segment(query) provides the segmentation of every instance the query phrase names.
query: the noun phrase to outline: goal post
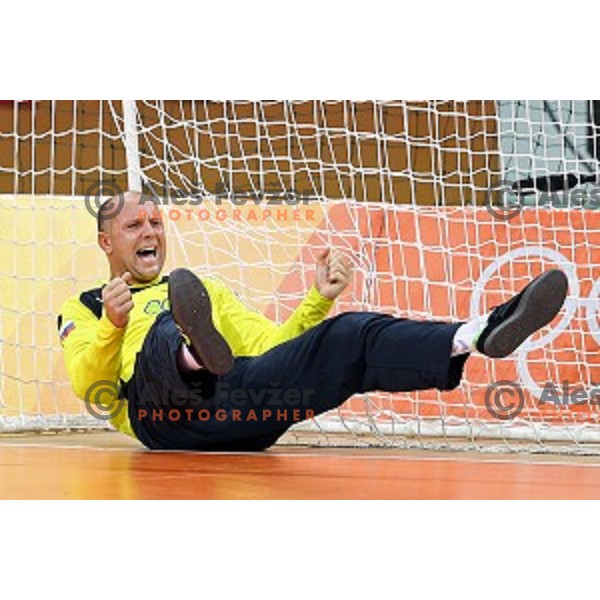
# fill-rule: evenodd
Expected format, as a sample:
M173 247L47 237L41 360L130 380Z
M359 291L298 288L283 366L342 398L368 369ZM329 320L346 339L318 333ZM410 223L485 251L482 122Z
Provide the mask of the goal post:
M593 391L600 388L600 208L593 199L598 183L598 110L596 101L424 101L420 102L278 101L141 101L89 102L17 102L0 106L0 311L1 431L105 426L88 416L72 394L64 370L54 321L60 304L70 295L99 284L107 273L104 258L95 245L95 225L82 202L87 188L101 180L128 189L145 189L161 198L168 234L168 269L185 265L199 274L217 275L250 306L279 321L287 317L311 285L316 251L328 244L343 249L355 267L354 283L336 304L334 311L373 310L414 319L465 320L508 298L544 269L560 267L569 277L569 298L559 317L512 356L496 362L476 354L469 359L461 387L451 392L371 393L354 397L337 410L292 428L283 443L373 445L572 452L599 452L600 426ZM522 391L523 405L514 419L501 419L490 412L489 385L495 382L512 382ZM586 402L548 403L548 385L588 394Z

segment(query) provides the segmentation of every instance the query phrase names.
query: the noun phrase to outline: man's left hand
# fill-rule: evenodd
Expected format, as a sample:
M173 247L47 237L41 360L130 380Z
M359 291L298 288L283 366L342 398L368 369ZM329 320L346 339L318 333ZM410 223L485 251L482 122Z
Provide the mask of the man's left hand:
M315 286L322 296L332 300L336 299L349 284L352 273L352 269L349 262L340 251L328 248L321 252L317 259L316 279Z

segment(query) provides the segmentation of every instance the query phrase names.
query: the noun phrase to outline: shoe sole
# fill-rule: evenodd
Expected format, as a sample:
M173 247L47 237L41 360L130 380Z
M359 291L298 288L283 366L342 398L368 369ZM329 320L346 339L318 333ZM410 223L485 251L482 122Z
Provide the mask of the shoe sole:
M212 306L210 297L204 285L193 273L186 269L176 269L169 276L168 294L171 312L175 321L185 335L189 338L193 352L207 370L218 375L222 375L228 372L233 366L233 356L229 345L220 333L216 329L212 320Z
M568 287L568 280L564 273L556 268L546 272L533 281L523 294L514 313L489 334L483 345L484 354L493 358L501 358L509 355L537 330L546 325L557 315L564 303Z

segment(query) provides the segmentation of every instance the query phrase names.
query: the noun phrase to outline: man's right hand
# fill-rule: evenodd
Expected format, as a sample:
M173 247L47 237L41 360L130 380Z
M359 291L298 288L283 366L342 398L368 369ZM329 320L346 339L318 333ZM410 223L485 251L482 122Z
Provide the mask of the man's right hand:
M121 277L117 277L111 280L102 290L102 297L105 313L109 320L118 328L123 328L128 324L129 314L133 306L132 295L128 285L132 278L130 272L125 272Z

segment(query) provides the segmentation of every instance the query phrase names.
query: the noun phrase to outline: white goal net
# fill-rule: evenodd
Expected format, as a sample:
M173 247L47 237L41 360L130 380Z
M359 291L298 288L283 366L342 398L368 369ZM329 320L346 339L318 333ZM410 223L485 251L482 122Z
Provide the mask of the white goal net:
M328 245L344 249L356 269L353 285L336 304L335 311L373 310L416 319L464 320L504 301L546 268L561 267L569 278L569 299L558 318L508 359L495 361L474 354L468 361L462 386L450 393L370 394L353 397L338 410L297 426L282 441L292 443L546 450L597 452L600 435L597 404L600 400L600 238L599 147L600 105L595 101L476 101L466 102L232 101L47 102L0 104L0 344L0 431L105 426L88 416L72 394L63 368L55 321L59 306L69 295L100 285L107 273L104 258L95 244L95 223L85 209L84 195L97 183L149 191L163 199L169 239L168 268L187 266L199 274L217 275L248 304L277 320L285 320L312 283L316 251ZM490 394L489 385L496 382L512 382L521 395Z

